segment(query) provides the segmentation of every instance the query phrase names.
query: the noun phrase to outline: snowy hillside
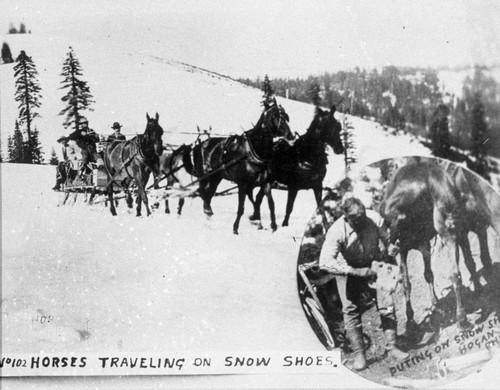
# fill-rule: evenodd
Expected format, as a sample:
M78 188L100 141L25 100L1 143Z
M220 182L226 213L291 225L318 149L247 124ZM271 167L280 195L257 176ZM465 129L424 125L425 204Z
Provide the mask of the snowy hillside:
M288 227L270 232L267 207L262 208L264 230L255 230L246 217L242 218L239 236L233 235L231 229L237 205L237 195L215 197L212 204L215 214L211 221L204 218L200 198L188 198L182 216L166 215L157 209L150 218L137 218L120 203L117 217L112 217L102 202L89 206L79 198L76 204L58 207L62 195L51 190L54 183L54 167L1 164L2 206L2 345L3 351L32 353L67 351L78 353L94 352L197 351L325 351L304 316L297 292L297 257L301 238L315 207L312 192L300 192ZM71 42L96 101L95 111L88 113L90 124L98 133L108 134L114 120L123 124L123 133L130 136L144 130L146 112L160 114L160 123L165 131L164 142L174 144L195 140L197 126L221 134L240 133L256 122L261 112L261 91L246 87L229 78L176 61L136 50L124 51L73 38ZM23 49L32 57L38 68L44 97L40 118L37 122L47 159L58 136L67 134L57 113L62 109L59 72L69 45L67 39L30 35L14 35L6 39L15 56ZM429 155L429 151L408 135L392 135L374 122L351 117L359 167L381 159L412 154ZM10 133L17 115L12 65L1 65L0 69L2 145ZM278 99L289 115L291 130L303 134L313 116L314 106L284 99ZM344 176L343 156L334 156L330 150L328 173L324 186L331 186ZM274 191L278 223L283 219L286 200L286 192ZM235 386L269 386L265 379L254 379L247 384L242 378L224 377ZM353 386L364 387L367 382L346 370L342 377ZM327 387L331 378L322 375L313 382ZM288 387L298 386L294 379L286 378ZM42 316L52 319L49 324L36 321ZM217 378L211 378L216 388L221 386ZM302 379L303 388L312 383Z
M94 111L86 113L90 121L90 126L101 134L109 134L111 124L118 120L123 126L122 133L131 136L144 130L146 112L160 114L160 122L165 131L164 142L172 144L191 143L196 137L197 126L205 130L211 126L215 134L241 133L257 121L262 109L260 103L262 94L260 90L247 87L227 77L178 62L169 58L161 58L136 51L127 52L102 46L85 40L72 40L71 45L84 70L84 77L88 82L95 99ZM61 80L61 66L70 45L66 39L17 34L8 36L7 40L14 54L24 50L33 58L39 72L43 97L40 113L42 117L34 123L39 130L46 160L50 157L51 147L61 153L55 139L70 132L62 127L63 120L58 114L63 107L61 100L64 92L59 89ZM398 155L417 154L428 155L429 151L408 135L396 140L375 123L352 117L359 165ZM13 64L0 66L1 94L1 128L2 144L6 145L6 137L12 133L17 114L14 92ZM280 98L279 102L289 114L291 130L300 134L304 132L312 120L314 109L311 105ZM331 184L343 175L343 165L341 156L331 156L330 161L331 168L326 182Z

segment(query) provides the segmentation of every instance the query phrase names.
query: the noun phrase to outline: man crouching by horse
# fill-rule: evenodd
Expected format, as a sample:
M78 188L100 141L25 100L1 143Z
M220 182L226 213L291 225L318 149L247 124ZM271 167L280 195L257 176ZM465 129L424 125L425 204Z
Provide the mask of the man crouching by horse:
M368 284L377 279L377 273L370 268L373 261L381 259L381 243L389 256L395 256L398 248L389 244L389 232L381 216L373 210L366 210L363 204L359 199L353 197L345 200L341 207L344 217L336 220L327 233L321 252L319 262L320 267L336 275L336 281L342 307L345 331L353 353L354 359L352 369L359 371L367 368L367 362L365 356L361 318L362 292L367 291ZM409 355L396 347L396 328L397 324L394 305L382 303L380 298L377 303L385 338L385 349L389 355L399 360L405 360Z

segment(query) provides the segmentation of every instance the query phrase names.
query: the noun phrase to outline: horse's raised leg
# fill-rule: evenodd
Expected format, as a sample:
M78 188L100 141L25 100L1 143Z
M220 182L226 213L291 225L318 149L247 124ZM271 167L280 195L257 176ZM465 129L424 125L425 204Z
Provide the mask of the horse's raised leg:
M243 216L244 210L244 203L247 195L247 191L241 186L239 186L238 197L238 203L237 216L235 221L233 225L233 233L237 235L238 233L239 225L242 214Z
M275 204L272 195L272 187L271 183L267 183L264 187L265 189L265 193L267 197L270 214L271 222L271 227L273 233L277 230L276 218L275 213Z
M253 207L254 211L252 215L248 218L252 221L257 221L261 219L260 208L263 198L265 194L265 191L263 187L260 187L260 188L253 203Z
M296 197L298 193L298 189L296 188L289 187L288 190L287 199L286 210L286 214L282 224L284 227L289 225L289 218L293 209L294 204Z
M214 214L211 207L211 201L217 189L218 185L223 178L218 175L212 175L209 179L200 181L199 191L200 189L200 196L203 201L203 205L204 213L209 217Z
M262 230L263 226L261 222L260 211L260 203L259 205L258 218L253 219L251 215L249 218L253 225L254 224L256 225L258 230ZM249 188L247 194L247 195L251 202L255 212L255 201L253 198L253 188ZM262 195L259 200L261 203L265 190L263 186L262 186L259 191L258 196L262 191Z

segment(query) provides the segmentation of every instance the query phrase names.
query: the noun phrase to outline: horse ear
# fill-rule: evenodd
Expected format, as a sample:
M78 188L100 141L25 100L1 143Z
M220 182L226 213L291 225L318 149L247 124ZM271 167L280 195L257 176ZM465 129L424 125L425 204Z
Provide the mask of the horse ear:
M150 121L150 118L148 113L146 113L146 117L148 122Z
M157 111L156 114L156 118L155 116L157 122L159 119L159 115Z

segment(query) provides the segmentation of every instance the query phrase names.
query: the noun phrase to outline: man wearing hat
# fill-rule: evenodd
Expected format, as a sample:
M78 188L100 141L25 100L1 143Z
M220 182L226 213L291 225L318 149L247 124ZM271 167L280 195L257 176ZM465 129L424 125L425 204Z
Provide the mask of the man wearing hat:
M113 134L109 135L107 139L107 142L118 141L122 141L126 140L126 138L120 131L120 130L122 126L118 123L120 122L114 122L112 128L114 130Z

